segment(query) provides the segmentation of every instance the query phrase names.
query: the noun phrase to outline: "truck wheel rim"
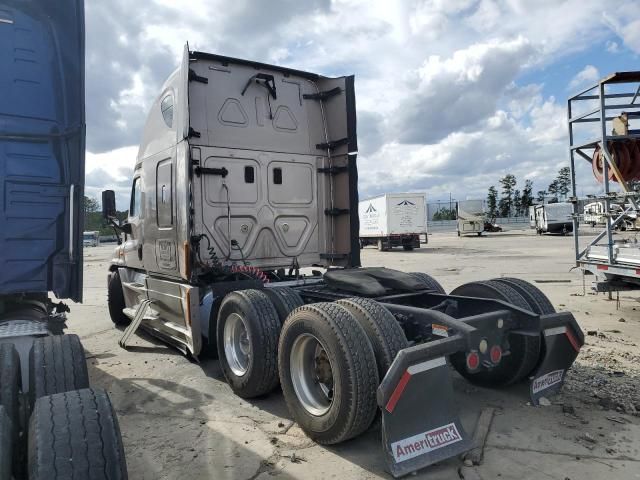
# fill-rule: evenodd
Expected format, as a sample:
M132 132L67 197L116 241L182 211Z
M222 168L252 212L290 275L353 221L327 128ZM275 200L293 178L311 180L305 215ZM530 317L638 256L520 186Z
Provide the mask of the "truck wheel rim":
M248 336L248 332L243 318L238 313L232 313L227 318L224 328L224 346L225 354L229 367L234 374L240 377L247 373L251 350Z
M334 377L331 362L322 343L314 336L310 334L304 334L297 338L292 347L290 357L290 372L293 385L296 395L305 410L315 416L324 415L331 407L334 396Z

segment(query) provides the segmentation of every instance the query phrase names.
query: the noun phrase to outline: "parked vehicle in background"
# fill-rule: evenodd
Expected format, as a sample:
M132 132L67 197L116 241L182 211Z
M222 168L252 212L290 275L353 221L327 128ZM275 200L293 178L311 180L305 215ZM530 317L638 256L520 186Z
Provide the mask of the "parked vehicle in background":
M604 212L604 205L600 202L592 202L584 206L583 212L583 222L590 225L594 227L597 225L604 225L605 221Z
M537 205L531 205L528 210L529 214L529 224L531 229L535 229L536 227L536 209Z
M86 231L84 232L83 233L83 246L88 247L95 247L99 246L100 242L99 232L97 231Z
M496 233L501 232L503 231L502 227L498 225L495 221L495 219L486 219L484 225L484 230L485 232Z
M118 479L127 479L125 458L116 416L106 391L90 387L85 354L78 335L64 335L67 307L63 302L54 303L48 294L81 303L83 294L83 211L85 153L84 50L84 8L82 0L7 0L0 7L0 170L2 174L2 194L0 198L0 262L2 269L0 276L0 480Z
M549 204L539 205L535 206L536 230L538 234L548 233L565 234L572 232L573 228L573 222L572 218L573 208L572 204L568 203L553 203Z
M420 239L422 235L427 243L426 200L425 193L389 193L359 202L359 213L360 231L359 235L361 248L370 245L376 245L379 251L385 251L397 246L401 246L406 250L411 250L420 247Z
M457 236L472 234L476 234L481 236L485 226L484 207L484 202L481 200L467 200L457 202L456 210L457 212Z

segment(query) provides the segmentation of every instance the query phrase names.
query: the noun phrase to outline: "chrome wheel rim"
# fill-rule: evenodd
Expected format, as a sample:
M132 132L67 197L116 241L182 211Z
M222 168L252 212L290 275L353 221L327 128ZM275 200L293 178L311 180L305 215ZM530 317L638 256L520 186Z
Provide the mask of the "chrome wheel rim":
M251 352L250 342L246 325L242 317L236 313L232 313L227 317L224 328L224 346L225 356L230 369L235 375L240 377L246 374L248 369Z
M331 407L334 397L334 377L331 362L322 343L314 336L310 334L304 334L295 339L290 354L290 371L293 387L298 399L305 410L315 416L324 415Z

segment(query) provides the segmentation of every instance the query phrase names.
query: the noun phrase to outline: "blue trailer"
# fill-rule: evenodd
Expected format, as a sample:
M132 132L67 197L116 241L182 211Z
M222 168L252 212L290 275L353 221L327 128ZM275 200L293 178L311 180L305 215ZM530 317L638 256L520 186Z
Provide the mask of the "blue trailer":
M117 420L106 391L90 387L84 350L77 335L64 335L67 306L63 302L55 303L48 296L82 302L82 253L85 133L84 93L84 8L82 0L7 0L0 5L0 479L127 478L126 465Z

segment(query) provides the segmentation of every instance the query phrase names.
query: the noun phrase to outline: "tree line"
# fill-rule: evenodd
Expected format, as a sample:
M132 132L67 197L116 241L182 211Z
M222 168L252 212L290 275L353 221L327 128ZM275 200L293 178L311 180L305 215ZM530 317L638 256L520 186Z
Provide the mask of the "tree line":
M522 190L517 189L517 182L516 177L512 174L508 174L499 180L501 188L500 194L495 186L489 187L487 199L487 212L490 217L498 217L523 216L527 215L529 207L534 204L533 189L533 184L532 180L526 180ZM545 190L538 190L535 200L538 203L552 203L560 201L560 199L566 199L570 189L571 181L570 171L569 167L562 167L558 172L557 176Z

